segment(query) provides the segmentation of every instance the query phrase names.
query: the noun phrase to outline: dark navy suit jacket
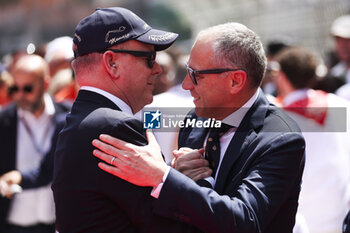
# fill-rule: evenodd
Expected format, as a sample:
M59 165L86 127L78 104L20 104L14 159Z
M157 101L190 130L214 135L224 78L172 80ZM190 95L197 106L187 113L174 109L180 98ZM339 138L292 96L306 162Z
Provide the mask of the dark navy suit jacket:
M159 198L155 203L155 212L168 218L177 219L195 226L205 232L218 233L230 232L234 233L238 232L251 233L255 232L274 233L291 233L294 226L302 175L304 164L304 156L305 142L296 123L274 106L269 104L261 90L258 98L245 116L232 139L224 156L219 172L214 190L198 186L195 182L175 170L171 169L160 194ZM180 131L179 138L179 147L202 148L207 132L205 128L185 128ZM198 118L192 111L192 116Z
M74 232L95 233L122 232L187 232L190 227L178 221L158 216L153 213L153 204L154 198L150 196L151 187L139 187L129 183L101 170L97 165L100 160L93 156L92 140L98 138L101 133L105 133L137 145L146 145L147 141L141 122L134 117L121 111L112 101L97 93L81 89L68 117L65 128L60 133L55 156L55 163L53 188L56 208L56 222L57 230L61 233Z
M65 123L65 118L71 106L69 103L57 103L53 101L55 109L55 113L53 117L53 123L55 126L55 131L53 134L51 141L51 147L48 153L44 157L38 170L34 170L25 174L22 174L22 181L20 185L25 189L35 188L49 184L52 180L53 174L53 169L54 153L56 148L56 144L59 132L63 127ZM18 119L17 114L17 108L15 104L11 104L0 111L0 143L1 147L0 158L0 175L16 169L16 158L17 136L17 123ZM5 228L7 227L6 220L10 206L11 200L0 196L0 232L5 232Z

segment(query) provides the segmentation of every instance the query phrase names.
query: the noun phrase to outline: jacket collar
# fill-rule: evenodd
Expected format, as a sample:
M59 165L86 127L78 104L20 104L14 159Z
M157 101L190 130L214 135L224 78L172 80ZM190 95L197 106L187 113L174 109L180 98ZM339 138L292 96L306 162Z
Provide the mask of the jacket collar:
M94 103L100 107L104 107L109 108L120 111L122 110L112 101L108 98L96 92L91 91L87 90L80 90L77 97L75 102L83 101L85 102ZM74 105L73 103L73 109L74 107L75 103Z

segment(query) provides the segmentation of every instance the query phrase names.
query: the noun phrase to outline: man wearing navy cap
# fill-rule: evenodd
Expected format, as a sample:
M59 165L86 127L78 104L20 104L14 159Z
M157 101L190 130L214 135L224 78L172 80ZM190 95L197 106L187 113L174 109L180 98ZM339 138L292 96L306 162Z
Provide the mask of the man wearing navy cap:
M72 65L76 75L76 79L81 88L70 113L67 117L66 124L59 137L55 158L54 180L52 186L55 200L57 221L56 228L59 233L75 232L187 232L190 228L178 222L154 215L152 211L152 205L151 188L137 187L100 170L97 165L99 160L92 156L93 147L91 141L102 133L110 134L116 137L138 145L147 145L147 140L142 125L133 115L140 110L147 104L151 103L153 98L152 93L155 76L161 74L161 67L155 62L156 52L168 48L177 38L177 34L153 29L131 11L121 8L108 8L106 9L97 9L94 13L80 21L75 30L73 50L75 55Z

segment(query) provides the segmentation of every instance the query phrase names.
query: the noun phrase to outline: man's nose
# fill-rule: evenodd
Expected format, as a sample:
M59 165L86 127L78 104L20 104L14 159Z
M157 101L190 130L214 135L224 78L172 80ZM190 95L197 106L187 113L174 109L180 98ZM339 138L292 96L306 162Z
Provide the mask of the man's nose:
M182 88L186 90L189 90L193 89L194 85L190 77L189 78L189 74L186 74L186 75L182 83Z
M152 74L155 75L160 75L163 71L160 65L156 62L155 62L153 67L152 70Z

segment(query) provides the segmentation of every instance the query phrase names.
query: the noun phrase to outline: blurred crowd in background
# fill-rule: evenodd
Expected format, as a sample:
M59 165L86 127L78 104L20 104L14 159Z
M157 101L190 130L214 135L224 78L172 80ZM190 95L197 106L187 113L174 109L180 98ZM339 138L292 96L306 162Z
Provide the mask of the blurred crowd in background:
M73 59L72 44L73 26L89 11L98 6L121 6L130 8L141 16L143 15L152 26L162 26L180 34L180 40L165 52L158 52L157 60L164 72L156 78L152 107L194 107L191 96L181 88L181 83L186 75L186 70L184 65L187 60L191 42L197 31L211 24L239 20L258 33L263 39L268 60L268 68L261 88L274 104L287 108L286 100L289 94L301 90L313 95L307 97L308 103L302 103L302 107L347 107L350 100L350 1L320 1L316 0L300 1L235 1L181 1L145 1L74 1L27 1L0 1L3 6L0 10L0 53L1 57L0 72L0 108L5 109L15 100L16 95L30 93L29 89L24 87L20 90L14 82L13 75L18 68L17 62L29 54L40 55L49 68L49 80L46 92L53 97L55 102L60 103L73 102L77 95L79 88L75 80L70 64ZM346 141L349 132L345 130L340 136L326 131L327 136L306 132L307 146L304 189L301 193L300 204L295 231L303 233L341 232L341 225L350 206L350 149ZM171 161L172 157L171 151L176 148L176 132L163 132L156 134L167 162ZM329 196L333 196L333 203L329 204L324 203ZM293 80L295 76L305 77L304 81ZM323 127L322 119L317 118L318 126ZM12 28L15 23L23 34ZM21 14L20 19L13 20L16 15ZM311 119L307 112L303 117ZM24 23L20 20L33 20ZM270 22L278 20L275 25ZM3 159L0 153L0 164ZM275 8L267 7L275 4ZM315 179L320 174L324 175Z

